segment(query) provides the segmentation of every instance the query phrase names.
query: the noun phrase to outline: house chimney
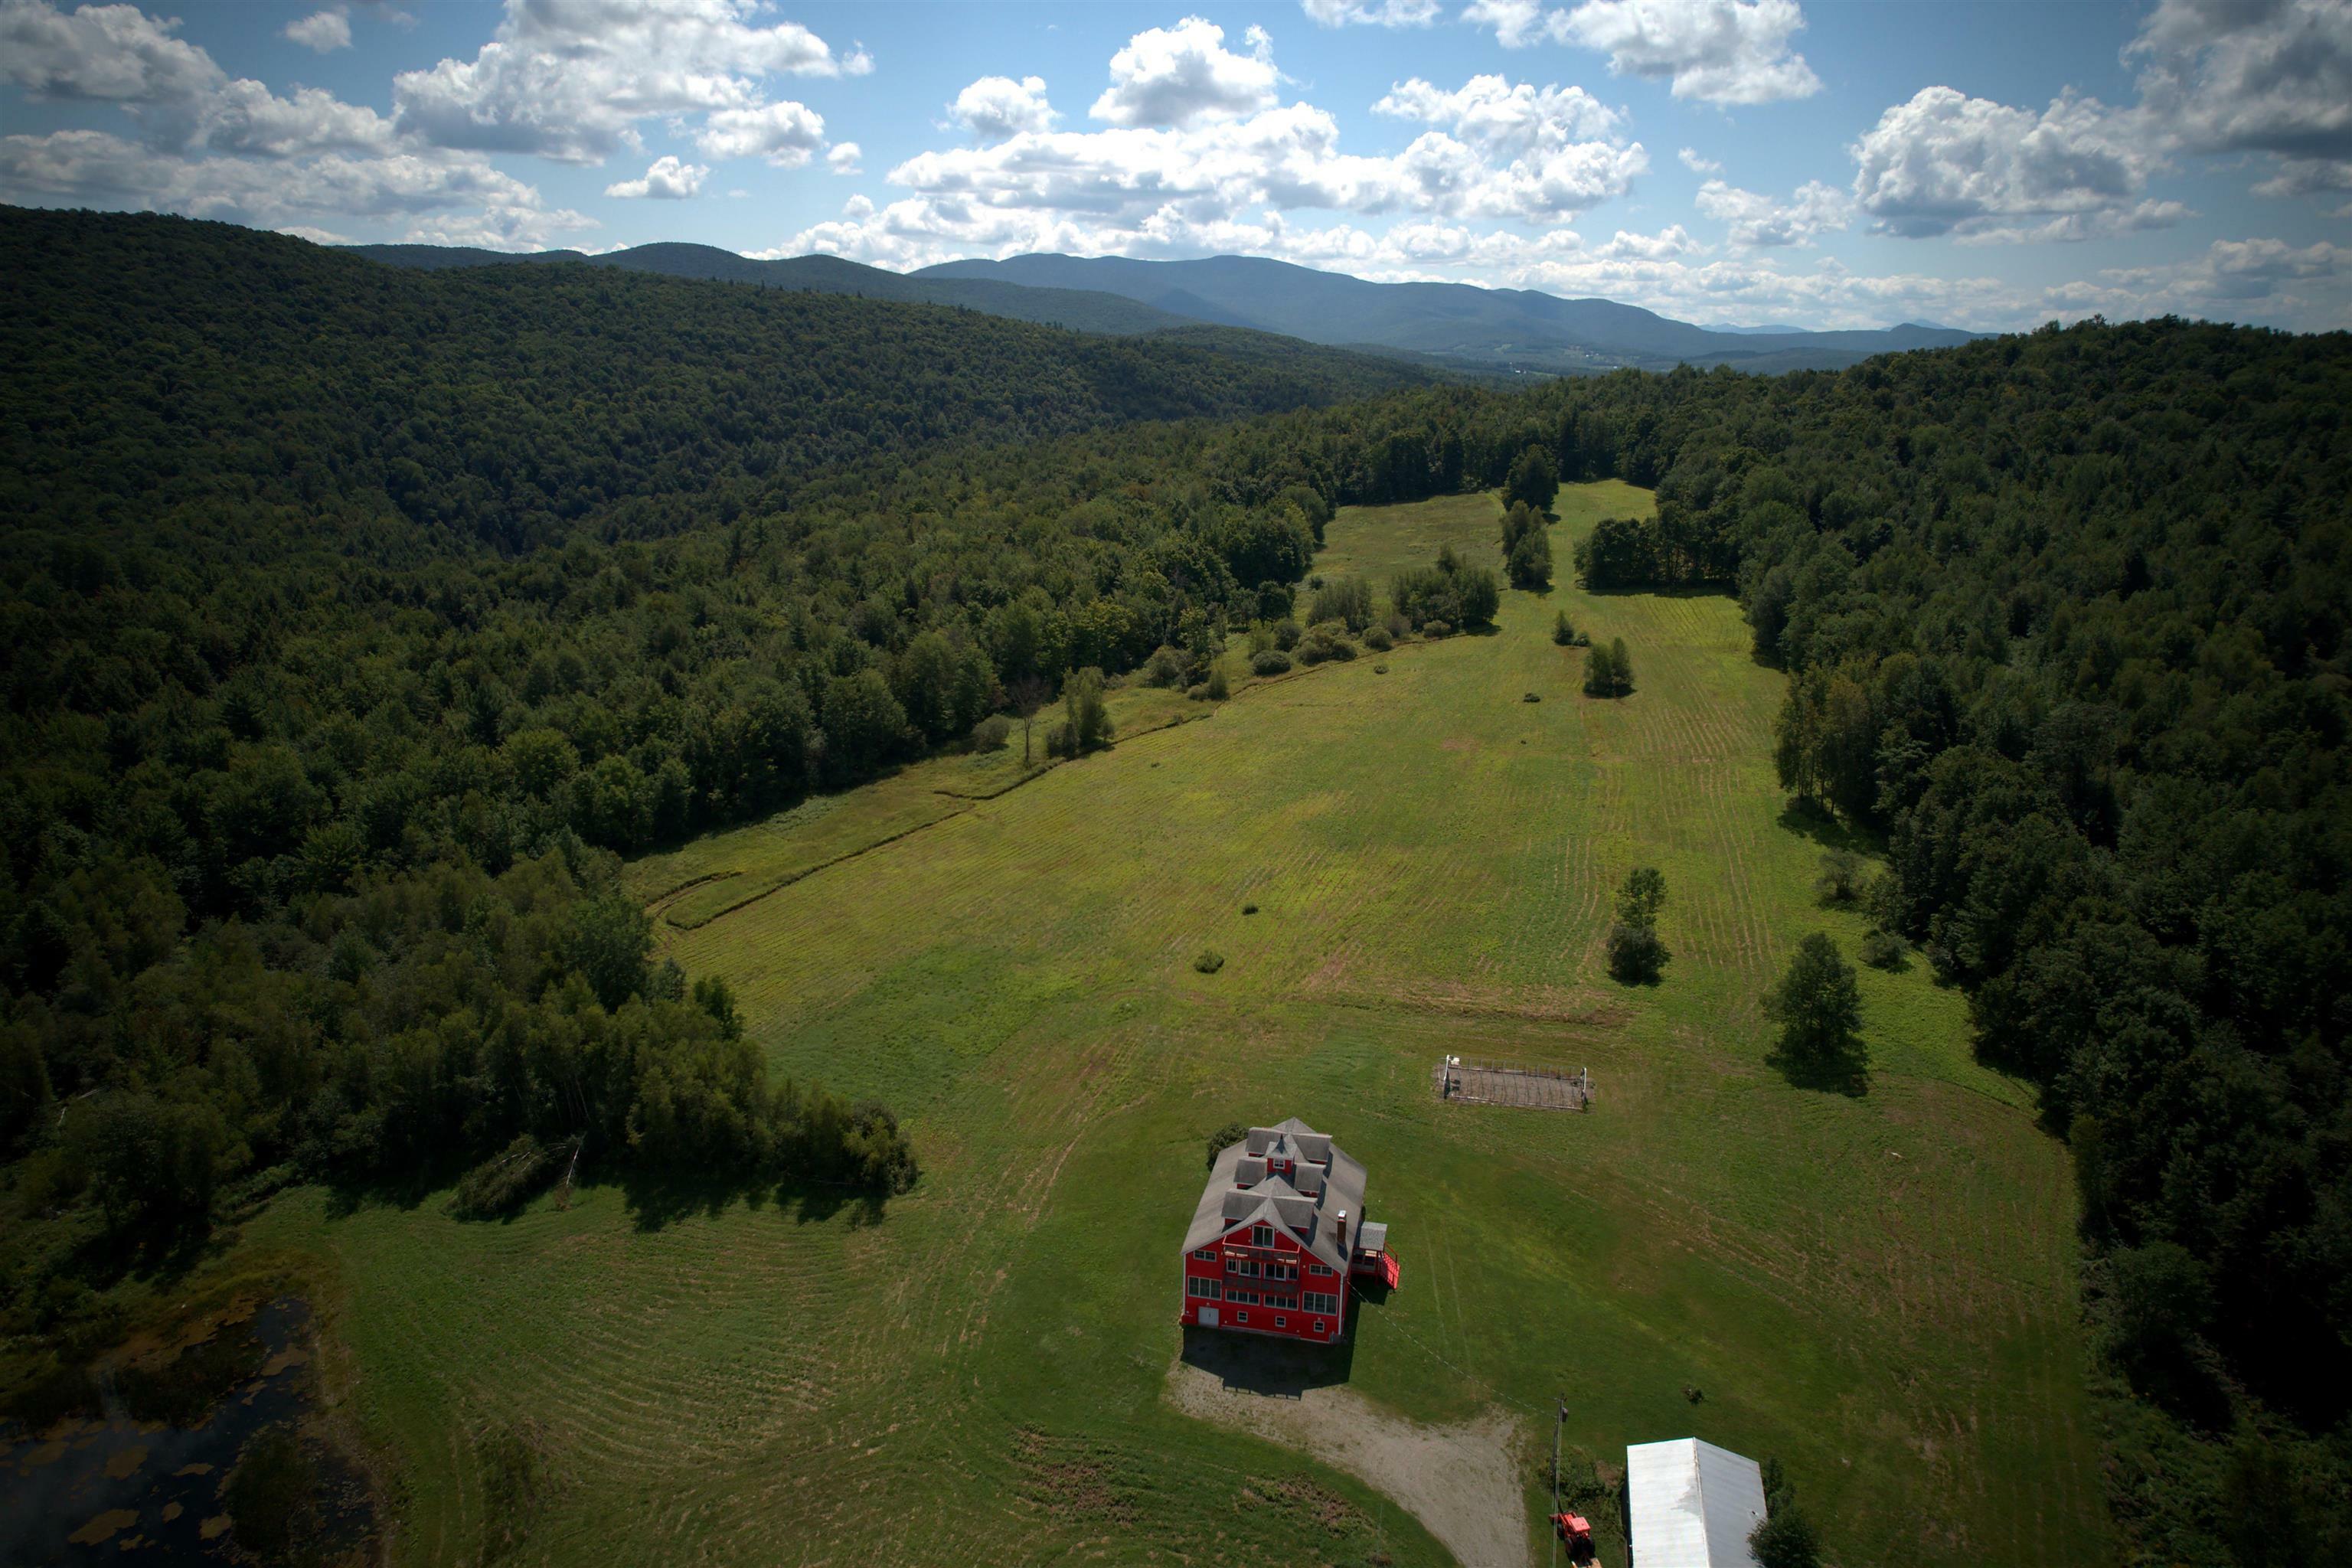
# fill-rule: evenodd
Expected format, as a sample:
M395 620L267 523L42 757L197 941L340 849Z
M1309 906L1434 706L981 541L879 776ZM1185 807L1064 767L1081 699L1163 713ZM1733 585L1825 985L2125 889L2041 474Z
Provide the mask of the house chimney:
M1337 1213L1336 1225L1336 1244L1343 1258L1349 1257L1348 1233L1348 1211L1341 1210Z

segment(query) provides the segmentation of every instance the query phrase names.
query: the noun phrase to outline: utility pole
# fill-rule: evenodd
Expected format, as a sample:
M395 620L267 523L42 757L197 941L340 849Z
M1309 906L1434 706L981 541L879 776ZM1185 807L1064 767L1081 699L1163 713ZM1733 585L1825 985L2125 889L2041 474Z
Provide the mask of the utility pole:
M1559 1467L1561 1436L1565 1419L1564 1396L1557 1396L1556 1403L1555 1446L1552 1466L1552 1512L1555 1521L1561 1511ZM1555 1522L1552 1533L1551 1561L1554 1568L1558 1565L1560 1530Z

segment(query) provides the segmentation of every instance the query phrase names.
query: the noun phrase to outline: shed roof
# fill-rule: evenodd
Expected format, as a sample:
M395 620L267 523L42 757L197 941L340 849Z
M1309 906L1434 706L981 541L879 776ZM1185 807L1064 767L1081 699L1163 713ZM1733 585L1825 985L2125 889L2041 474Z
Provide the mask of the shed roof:
M1633 1568L1755 1568L1747 1539L1767 1512L1759 1465L1754 1460L1695 1438L1628 1446L1626 1479Z

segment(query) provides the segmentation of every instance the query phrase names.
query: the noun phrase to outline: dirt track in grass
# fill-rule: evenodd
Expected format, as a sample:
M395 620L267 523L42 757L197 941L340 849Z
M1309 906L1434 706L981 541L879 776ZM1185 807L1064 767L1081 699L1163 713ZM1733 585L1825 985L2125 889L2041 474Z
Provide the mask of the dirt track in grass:
M1524 1504L1514 1471L1518 1424L1507 1412L1492 1405L1468 1421L1450 1426L1423 1426L1390 1412L1340 1384L1267 1392L1190 1360L1178 1360L1167 1383L1169 1402L1190 1416L1244 1430L1305 1452L1368 1483L1411 1513L1467 1568L1528 1568Z

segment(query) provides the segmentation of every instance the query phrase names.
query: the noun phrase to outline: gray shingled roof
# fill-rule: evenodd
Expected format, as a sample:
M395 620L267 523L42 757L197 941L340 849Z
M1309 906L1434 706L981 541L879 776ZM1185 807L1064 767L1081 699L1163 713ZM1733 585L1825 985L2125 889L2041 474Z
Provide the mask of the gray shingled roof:
M1263 1223L1283 1226L1325 1266L1345 1272L1350 1260L1337 1240L1337 1215L1345 1212L1351 1228L1362 1226L1366 1175L1363 1165L1294 1117L1272 1128L1257 1128L1217 1155L1182 1247L1188 1252L1204 1247L1239 1227ZM1328 1171L1296 1165L1298 1184L1266 1174L1268 1157L1308 1161L1328 1160Z

